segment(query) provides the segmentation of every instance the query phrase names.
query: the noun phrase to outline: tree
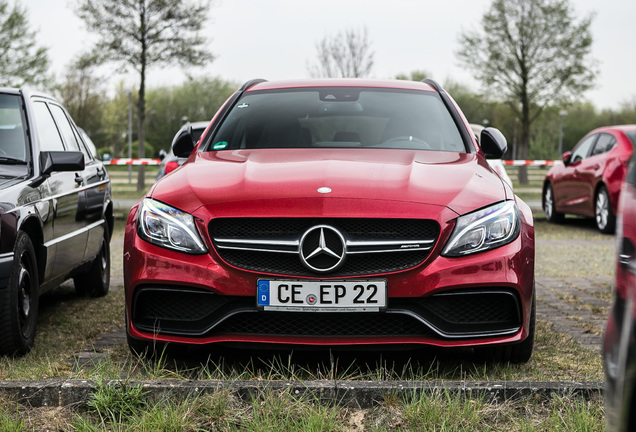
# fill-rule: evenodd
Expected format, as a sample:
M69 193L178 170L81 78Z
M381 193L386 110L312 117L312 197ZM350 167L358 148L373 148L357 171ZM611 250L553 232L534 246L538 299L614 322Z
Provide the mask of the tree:
M49 80L47 74L49 63L46 48L36 46L35 39L37 34L29 29L26 9L21 7L18 1L15 2L13 8L9 9L8 0L0 0L0 86L11 87L20 87L27 83L43 87Z
M490 8L482 17L482 31L463 32L460 36L460 49L457 54L461 62L476 73L476 77L494 94L506 100L520 122L521 133L517 157L525 159L528 155L531 125L549 105L566 104L580 97L581 93L590 88L596 75L593 62L590 58L592 39L590 28L592 16L586 17L577 22L568 0L494 0ZM523 167L519 171L519 182L527 185L527 170Z
M126 68L131 67L139 73L140 80L137 103L139 157L144 157L144 125L146 116L145 107L146 76L148 68L155 65L163 65L177 63L182 66L201 66L214 58L205 48L206 41L199 33L206 19L211 0L194 1L186 0L77 0L77 14L85 23L89 31L96 31L100 37L94 51L102 62L115 62ZM145 185L144 168L142 164L139 168L137 191L143 190Z
M153 88L147 92L148 120L148 132L146 136L147 140L152 146L155 153L162 149L169 149L172 139L184 122L209 121L230 95L239 87L241 83L230 83L219 78L203 77L201 78L192 78L177 86Z
M309 72L312 77L343 78L357 78L369 76L374 63L374 54L371 50L366 27L360 32L349 30L338 33L336 36L326 37L316 45L318 56L318 64L309 67Z
M102 80L96 74L96 65L94 56L79 56L67 68L64 82L56 88L60 99L64 104L67 110L78 126L82 127L93 140L98 148L104 144L101 139L103 113L105 102L105 96L101 86Z

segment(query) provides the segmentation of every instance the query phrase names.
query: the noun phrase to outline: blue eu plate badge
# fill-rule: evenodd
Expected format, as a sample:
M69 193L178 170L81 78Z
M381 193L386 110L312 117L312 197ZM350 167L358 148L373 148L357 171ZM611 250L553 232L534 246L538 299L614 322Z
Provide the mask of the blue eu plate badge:
M269 290L270 285L269 281L265 281L261 280L262 281L258 281L258 306L268 306L270 303L269 294L270 296L270 288Z

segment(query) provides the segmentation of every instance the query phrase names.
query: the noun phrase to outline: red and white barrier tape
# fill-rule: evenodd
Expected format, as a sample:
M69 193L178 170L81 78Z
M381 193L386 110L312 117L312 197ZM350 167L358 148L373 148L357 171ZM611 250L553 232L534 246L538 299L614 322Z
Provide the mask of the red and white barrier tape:
M106 165L160 165L161 160L157 159L145 158L138 159L122 158L119 158L108 161L104 161L103 164Z
M559 161L551 160L502 160L502 163L509 166L551 166L562 162Z

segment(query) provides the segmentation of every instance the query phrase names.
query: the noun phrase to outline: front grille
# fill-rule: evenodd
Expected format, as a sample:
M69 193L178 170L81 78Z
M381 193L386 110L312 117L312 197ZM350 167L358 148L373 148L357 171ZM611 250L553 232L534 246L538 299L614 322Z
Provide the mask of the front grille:
M220 257L229 264L238 268L256 272L289 276L312 277L319 273L308 268L302 263L298 252L301 238L310 228L322 225L333 227L341 233L348 244L346 257L342 265L332 271L320 273L330 277L360 276L395 272L415 267L420 264L428 257L438 238L440 229L437 222L430 220L404 219L290 218L221 218L210 221L209 229L211 238Z
M145 287L137 290L133 300L132 322L140 330L152 333L195 337L217 335L293 336L304 337L347 337L430 336L442 338L471 338L513 333L521 329L522 315L518 297L511 292L501 290L483 291L462 291L440 294L422 298L390 298L387 310L383 312L324 313L320 312L276 312L258 310L255 297L217 295L210 292L176 287Z
M395 336L421 336L432 333L430 329L419 321L405 315L381 313L332 313L256 312L249 314L237 315L225 321L215 330L220 334L237 334L290 336L301 337L372 337Z

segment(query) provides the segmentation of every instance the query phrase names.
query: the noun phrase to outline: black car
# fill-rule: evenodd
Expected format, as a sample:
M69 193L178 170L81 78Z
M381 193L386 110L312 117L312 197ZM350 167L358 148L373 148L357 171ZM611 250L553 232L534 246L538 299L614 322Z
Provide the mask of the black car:
M110 241L113 225L110 179L103 165L88 149L78 129L66 111L55 99L40 93L14 89L0 89L0 355L22 355L33 347L37 319L39 295L73 277L77 292L90 296L103 296L108 292L110 281Z

